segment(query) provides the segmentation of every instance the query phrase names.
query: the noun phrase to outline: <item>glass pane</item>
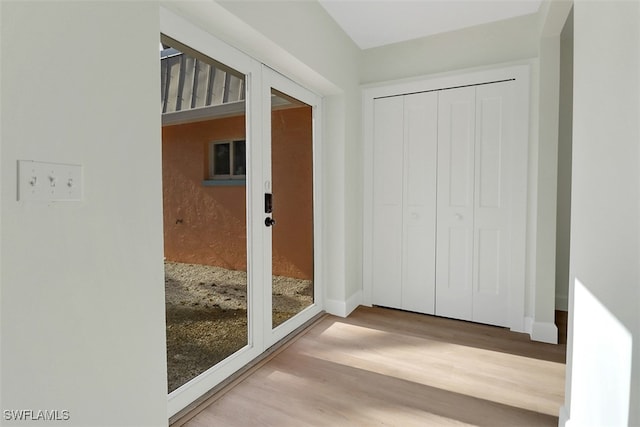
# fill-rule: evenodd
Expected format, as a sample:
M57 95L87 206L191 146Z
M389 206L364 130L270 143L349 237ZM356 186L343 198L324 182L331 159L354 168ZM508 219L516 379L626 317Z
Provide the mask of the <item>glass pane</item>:
M276 222L272 232L272 327L276 327L292 317L313 303L313 156L312 107L272 89L272 145L271 149L272 167L273 218Z
M217 174L231 174L230 144L211 144L215 141L229 141L244 135L246 119L244 105L244 76L178 43L161 52L163 124L162 133L163 196L168 388L171 392L248 345L247 307L247 267L246 186L204 186L203 180L209 178L211 162ZM207 113L205 120L172 122L173 117L196 107ZM234 116L219 117L216 106L232 102L238 107ZM245 166L245 149L235 152L234 160Z
M234 167L234 175L240 175L242 176L246 174L246 145L245 141L234 141L234 153L233 157L234 157L233 161Z
M221 144L214 144L214 175L230 175L231 168L230 157L230 144L228 143L224 144L220 143Z

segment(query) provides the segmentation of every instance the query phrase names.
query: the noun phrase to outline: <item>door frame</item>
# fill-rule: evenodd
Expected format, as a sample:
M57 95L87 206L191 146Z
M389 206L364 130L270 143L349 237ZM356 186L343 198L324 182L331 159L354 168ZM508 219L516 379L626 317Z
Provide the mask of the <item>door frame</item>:
M246 197L247 215L247 305L248 345L172 392L168 396L167 414L170 418L199 400L219 384L263 353L271 346L324 309L324 288L322 278L323 269L321 232L322 228L321 171L321 160L322 98L274 71L265 73L263 64L241 51L225 43L187 20L160 6L160 33L180 43L232 68L245 75L246 97L245 101L247 154ZM267 230L264 221L264 182L265 134L270 134L270 127L265 127L264 117L268 116L270 124L270 96L268 109L264 110L266 97L270 95L270 88L265 81L313 106L313 153L314 169L313 173L314 227L314 304L271 332L271 267L271 248L266 249ZM158 60L158 89L160 86L160 64ZM268 318L269 333L263 325Z
M498 66L491 68L460 70L444 74L427 75L414 79L383 82L363 87L362 95L364 148L363 175L364 188L363 197L363 305L372 306L373 280L372 276L373 248L372 244L373 226L373 156L374 100L379 98L483 84L514 79L514 116L525 120L516 119L514 125L514 134L519 142L513 158L529 159L530 64ZM526 271L527 259L532 248L524 233L530 229L527 219L530 192L527 180L532 178L528 170L532 165L525 163L518 165L524 172L519 182L513 182L514 188L528 188L526 194L515 194L517 206L521 206L520 212L512 216L512 221L521 232L513 235L512 239L513 247L518 249L512 257L511 273L515 284L510 290L508 320L510 329L517 332L529 332L526 308Z

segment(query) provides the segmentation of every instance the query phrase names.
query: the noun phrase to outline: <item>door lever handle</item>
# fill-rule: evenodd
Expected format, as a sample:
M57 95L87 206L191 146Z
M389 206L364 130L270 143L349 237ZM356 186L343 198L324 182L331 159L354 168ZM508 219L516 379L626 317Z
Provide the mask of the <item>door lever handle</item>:
M270 217L266 217L268 218L265 218L265 226L270 227L275 225L276 223L276 221Z

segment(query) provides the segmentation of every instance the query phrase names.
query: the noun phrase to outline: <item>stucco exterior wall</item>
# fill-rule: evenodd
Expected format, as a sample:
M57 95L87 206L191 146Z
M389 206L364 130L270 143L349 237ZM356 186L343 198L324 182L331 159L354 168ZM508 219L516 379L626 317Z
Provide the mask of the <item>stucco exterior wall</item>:
M244 185L207 187L202 184L208 173L208 147L210 142L228 139L245 139L245 121L242 116L164 127L162 133L164 247L165 259L172 261L219 266L225 268L235 270L246 270L246 198Z
M210 265L236 270L247 270L246 212L246 188L244 184L229 186L204 186L203 181L208 175L208 153L210 141L245 139L245 117L240 116L172 126L164 126L162 134L164 243L165 258L171 261ZM273 274L305 279L313 278L312 166L312 132L310 107L276 111L272 115L272 139L274 210L273 215L277 222L273 230Z
M310 106L272 112L272 169L273 201L273 218L278 222L273 229L273 274L304 279L313 279L313 197L312 119Z

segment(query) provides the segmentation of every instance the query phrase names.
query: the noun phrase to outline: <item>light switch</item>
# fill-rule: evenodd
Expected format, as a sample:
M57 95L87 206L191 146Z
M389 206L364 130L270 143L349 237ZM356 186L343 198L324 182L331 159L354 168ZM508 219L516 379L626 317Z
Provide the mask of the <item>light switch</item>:
M18 160L18 200L23 201L27 200L46 201L79 201L82 197L82 165L77 165L41 162L24 160Z

